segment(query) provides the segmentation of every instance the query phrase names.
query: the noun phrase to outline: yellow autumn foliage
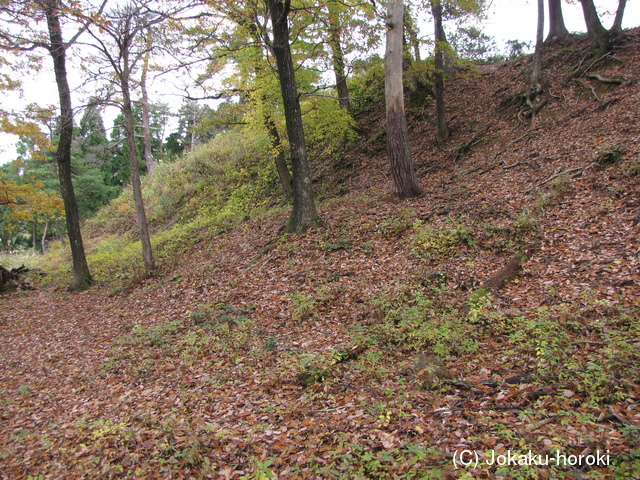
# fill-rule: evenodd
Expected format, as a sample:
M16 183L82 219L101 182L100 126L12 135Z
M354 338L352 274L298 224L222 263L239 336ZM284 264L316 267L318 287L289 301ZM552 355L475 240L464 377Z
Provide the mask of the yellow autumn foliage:
M25 220L32 221L35 219L42 221L48 221L62 218L64 211L64 205L61 197L57 192L51 191L46 191L43 183L38 181L33 181L29 183L19 184L0 175L0 205L6 207L7 211L4 218L7 223L4 228L9 231L15 229L18 223Z

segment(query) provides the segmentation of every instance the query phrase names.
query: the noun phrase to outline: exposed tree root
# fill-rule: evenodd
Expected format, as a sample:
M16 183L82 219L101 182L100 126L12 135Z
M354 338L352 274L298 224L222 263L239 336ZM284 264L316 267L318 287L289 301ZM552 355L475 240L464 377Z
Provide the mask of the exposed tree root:
M537 84L527 92L522 95L524 104L522 105L520 110L517 115L518 120L524 124L527 117L532 126L535 122L536 116L539 112L548 102L548 98L539 98L543 92L543 90L540 84Z
M588 79L589 78L595 79L603 83L611 84L620 85L623 83L623 79L617 78L605 77L597 73L589 73L585 75Z

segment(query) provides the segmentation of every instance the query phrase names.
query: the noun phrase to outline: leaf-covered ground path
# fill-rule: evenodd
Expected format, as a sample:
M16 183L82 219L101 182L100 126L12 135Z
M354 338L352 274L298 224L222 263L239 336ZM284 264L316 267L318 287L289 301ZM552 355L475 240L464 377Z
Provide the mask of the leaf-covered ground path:
M385 194L389 189L380 145L364 137L362 150L353 154L359 171L342 182L349 194L323 202L319 207L326 226L295 237L279 233L287 213L247 221L224 234L206 233L172 262L166 261L157 277L130 285L99 285L85 293L70 294L52 287L3 295L0 301L0 478L315 478L640 478L639 336L637 300L640 296L638 227L640 168L637 32L597 73L624 80L619 87L597 85L598 101L583 82L565 82L567 57L550 56L545 69L550 99L534 126L518 122L518 93L526 90L522 64L494 67L478 78L453 80L450 88L458 93L449 105L455 135L442 149L433 145L433 125L423 119L413 121L414 154L426 193L423 198L397 204ZM536 250L516 279L489 296L472 292L512 256L530 244ZM492 455L526 455L540 456L518 465L490 465ZM456 469L462 452L478 452L479 464ZM574 460L584 456L579 465L554 464L557 453ZM372 119L371 138L383 120ZM573 54L577 64L584 52L577 48ZM472 297L468 312L459 310Z

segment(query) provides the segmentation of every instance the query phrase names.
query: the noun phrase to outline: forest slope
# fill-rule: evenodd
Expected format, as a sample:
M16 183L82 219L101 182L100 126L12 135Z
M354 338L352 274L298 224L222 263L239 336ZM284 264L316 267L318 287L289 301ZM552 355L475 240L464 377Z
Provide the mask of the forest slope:
M568 77L587 55L583 44L556 48L544 58L543 80L548 102L532 124L518 120L528 60L483 67L479 73L455 76L448 84L448 110L454 136L437 146L431 105L410 112L412 148L425 196L400 203L389 197L382 112L374 111L359 120L363 134L360 144L342 160L354 168L337 171L316 160L317 184L323 196L318 208L326 224L301 235L283 235L284 208L199 234L196 244L174 245L178 253L164 258L158 276L121 285L113 279L85 292L70 295L52 286L3 295L0 346L0 478L273 478L639 478L640 371L638 196L640 177L640 33L636 29L614 52L589 70L617 84L586 77L573 81ZM477 289L523 251L528 259L516 277L501 288ZM547 465L491 465L492 456L529 453L553 458ZM462 451L477 451L480 463L456 470ZM556 462L556 455L591 455L578 465Z

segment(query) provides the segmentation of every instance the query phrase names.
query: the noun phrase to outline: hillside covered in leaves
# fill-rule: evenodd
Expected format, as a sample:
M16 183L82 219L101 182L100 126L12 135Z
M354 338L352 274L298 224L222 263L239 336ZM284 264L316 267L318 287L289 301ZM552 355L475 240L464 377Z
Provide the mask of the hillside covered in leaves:
M282 233L290 209L278 191L275 173L268 173L260 139L231 130L177 162L165 164L143 185L159 267L154 278L143 277L131 191L126 191L85 224L88 260L98 284L84 293L66 293L70 261L64 245L53 246L40 265L50 275L0 297L0 478L428 479L453 478L640 478L640 276L640 141L640 31L633 30L608 54L576 78L589 51L585 40L557 46L544 55L544 102L533 121L524 101L530 57L458 70L447 84L447 110L453 135L445 143L436 144L433 99L408 110L412 153L425 196L407 201L393 200L386 161L382 78L372 74L353 87L368 95L358 107L357 134L335 149L317 144L311 159L322 225L297 236Z

